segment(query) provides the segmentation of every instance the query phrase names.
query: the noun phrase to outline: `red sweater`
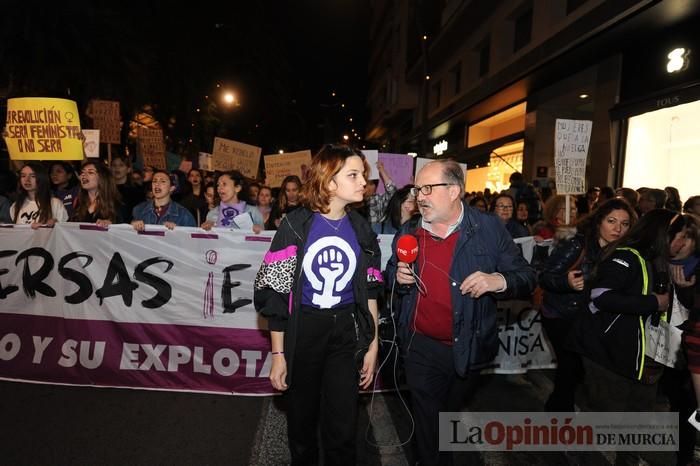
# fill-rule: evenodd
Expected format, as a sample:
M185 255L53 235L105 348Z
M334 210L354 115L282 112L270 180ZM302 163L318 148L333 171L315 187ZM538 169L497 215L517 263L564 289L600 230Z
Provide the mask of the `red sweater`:
M456 243L459 236L459 231L454 232L445 239L435 238L423 228L419 228L416 232L419 245L419 253L416 263L418 274L423 282L427 291L426 295L419 294L417 300L414 323L414 329L419 333L440 341L445 344L452 345L453 329L451 290L453 280L449 276L451 264Z

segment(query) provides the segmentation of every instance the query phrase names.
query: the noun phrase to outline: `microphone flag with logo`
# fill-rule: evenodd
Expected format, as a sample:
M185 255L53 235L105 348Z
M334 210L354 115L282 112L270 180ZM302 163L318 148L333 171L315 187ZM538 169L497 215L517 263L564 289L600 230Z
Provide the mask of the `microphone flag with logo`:
M418 243L416 237L412 235L406 234L400 237L397 242L396 248L397 258L402 262L409 263L413 263L417 259L418 251Z

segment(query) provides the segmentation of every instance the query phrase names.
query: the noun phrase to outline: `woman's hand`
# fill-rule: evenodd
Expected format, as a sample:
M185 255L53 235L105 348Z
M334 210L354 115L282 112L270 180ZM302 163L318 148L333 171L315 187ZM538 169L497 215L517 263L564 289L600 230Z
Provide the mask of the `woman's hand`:
M363 364L360 374L360 378L359 385L361 389L368 389L371 385L374 377L374 373L376 366L378 351L378 343L376 337L369 347L367 352L364 357Z
M690 280L686 280L684 271L683 266L677 264L675 265L671 264L670 267L670 274L673 281L676 286L683 288L694 286L696 282L696 275L691 276Z
M42 224L38 222L34 222L30 224L31 229L36 230L40 228L41 228Z
M577 291L582 291L584 288L584 279L583 274L581 270L572 270L568 272L567 277L567 281L570 288Z
M141 220L135 220L131 222L132 227L137 231L144 231L145 227L145 223Z
M99 219L96 221L96 225L104 228L108 228L112 223L110 220L104 219Z
M286 383L287 369L286 361L284 355L285 354L272 354L272 363L269 378L273 387L278 390L284 391L289 387Z
M254 224L252 228L252 229L255 234L259 234L262 230L263 232L263 227L260 225Z
M176 223L171 221L166 221L165 223L164 221L164 225L167 229L171 230L174 230L176 226Z
M201 228L207 231L210 231L214 225L214 223L210 221L204 221L206 222L202 223Z

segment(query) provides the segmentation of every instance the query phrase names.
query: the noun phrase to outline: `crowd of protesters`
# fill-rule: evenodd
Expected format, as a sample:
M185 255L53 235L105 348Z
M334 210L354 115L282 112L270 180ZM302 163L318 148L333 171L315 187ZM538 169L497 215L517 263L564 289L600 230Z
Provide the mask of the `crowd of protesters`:
M553 389L543 408L552 412L586 409L601 411L653 411L661 396L669 400L671 410L680 411L682 420L695 411L700 397L700 298L698 273L700 260L700 195L683 200L677 189L592 187L582 196L557 195L553 187L536 188L516 172L510 177L511 187L501 192L482 191L461 194L465 209L496 217L512 239L532 236L537 244L532 261L539 283L532 299L540 306L542 321L558 362ZM0 223L51 226L58 222L87 222L105 226L115 223L129 223L139 232L151 225L163 225L168 228L186 227L246 229L256 232L279 229L284 218L308 203L308 181L289 175L279 187L246 178L238 171L212 173L194 168L187 173L166 171L147 166L136 170L127 156L115 155L109 165L94 159L79 165L62 161L26 163L18 173L0 172ZM395 234L418 213L415 193L426 187L396 186L385 166L377 164L380 180L366 180L363 202L345 202L336 214L349 207L366 220L374 234ZM644 325L658 325L661 320L683 334L682 363L671 368L644 356ZM678 464L688 464L692 459L695 435L682 425ZM584 393L585 406L579 406L577 391ZM700 427L700 414L689 419ZM285 383L276 372L276 387ZM376 189L381 180L384 190Z

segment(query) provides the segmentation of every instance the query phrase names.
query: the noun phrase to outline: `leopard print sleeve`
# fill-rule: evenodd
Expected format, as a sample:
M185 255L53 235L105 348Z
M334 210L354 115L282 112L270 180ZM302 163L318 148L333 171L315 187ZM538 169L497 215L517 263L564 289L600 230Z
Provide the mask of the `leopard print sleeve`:
M254 286L256 290L261 290L267 288L271 289L279 293L288 294L292 291L292 287L297 260L297 246L292 245L278 251L268 251L265 256L254 282Z

